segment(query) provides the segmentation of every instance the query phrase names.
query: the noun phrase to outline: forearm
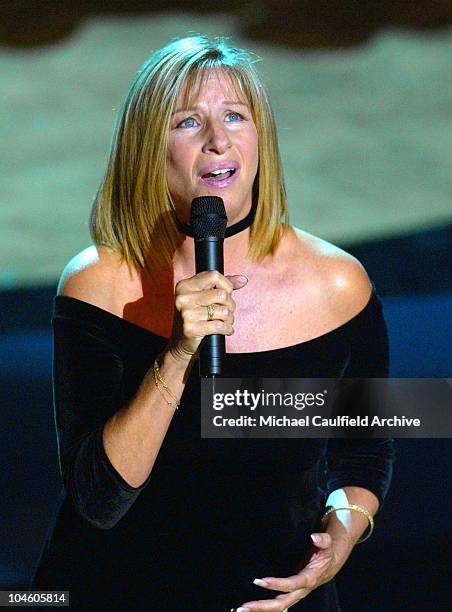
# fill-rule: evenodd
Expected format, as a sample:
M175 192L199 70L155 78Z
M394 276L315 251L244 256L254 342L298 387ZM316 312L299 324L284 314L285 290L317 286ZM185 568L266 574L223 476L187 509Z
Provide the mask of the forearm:
M103 442L105 451L112 465L126 481L133 487L139 487L148 477L152 469L176 409L175 405L168 405L167 400L171 401L171 397L156 386L152 366L145 376L137 392L128 405L117 412L106 422L103 432ZM187 365L175 359L168 350L164 355L159 369L162 377L167 383L170 390L178 399L184 391Z
M338 510L327 515L323 523L324 531L328 532L337 544L350 552L361 537L369 527L369 522L366 516L361 512L354 510ZM368 511L371 516L374 516L377 511L379 506L379 502L376 496L370 491L361 487L350 486L335 490L329 496L327 502L327 506L332 506L338 508L353 504L360 506Z

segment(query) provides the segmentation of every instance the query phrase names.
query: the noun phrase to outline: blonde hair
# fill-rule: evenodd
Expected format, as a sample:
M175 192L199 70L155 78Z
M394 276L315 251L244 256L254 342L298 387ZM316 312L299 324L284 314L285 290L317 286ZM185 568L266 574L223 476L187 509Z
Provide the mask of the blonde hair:
M175 40L153 53L139 70L127 94L115 128L107 169L93 204L89 225L91 237L96 245L105 245L118 252L130 268L169 266L181 237L174 221L174 208L166 180L166 155L171 116L180 95L193 99L212 69L219 70L228 75L238 94L250 106L253 119L257 129L259 165L253 188L253 198L258 198L256 214L251 229L248 256L255 261L261 261L266 255L274 253L281 237L283 227L288 224L288 210L274 117L267 91L253 65L256 61L250 53L227 44L225 38L194 36Z

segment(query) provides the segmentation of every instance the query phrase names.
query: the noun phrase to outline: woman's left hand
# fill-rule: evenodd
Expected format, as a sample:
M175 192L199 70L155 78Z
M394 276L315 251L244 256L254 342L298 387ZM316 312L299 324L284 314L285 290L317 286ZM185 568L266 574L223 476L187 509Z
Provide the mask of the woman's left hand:
M235 612L282 612L288 609L302 599L309 595L311 591L331 580L345 563L353 547L348 539L333 539L329 533L312 534L319 537L319 541L314 543L314 550L307 564L300 569L297 574L285 578L269 577L263 577L253 582L266 589L282 592L273 599L248 601L242 604ZM264 580L266 584L260 582Z

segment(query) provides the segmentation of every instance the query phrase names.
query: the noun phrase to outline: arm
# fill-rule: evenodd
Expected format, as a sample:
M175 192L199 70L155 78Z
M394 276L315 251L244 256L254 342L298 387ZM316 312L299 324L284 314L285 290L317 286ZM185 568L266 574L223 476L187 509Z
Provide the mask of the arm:
M339 510L329 514L323 522L323 530L331 536L331 540L335 543L336 556L340 561L339 569L344 564L358 541L369 527L369 522L366 516L360 512L352 510ZM378 498L371 492L364 488L348 486L336 490L330 494L325 505L337 508L343 508L351 504L354 504L366 509L373 517L376 513L379 506Z
M205 335L215 333L232 334L233 311L235 306L231 296L233 290L245 285L244 281L237 281L234 277L230 280L216 272L204 272L178 283L175 298L175 318L172 337L162 356L159 366L160 373L173 395L180 399L198 346ZM105 425L103 439L105 450L115 468L134 486L138 487L147 479L151 471L174 412L169 414L168 406L161 389L156 387L152 366L144 378L133 400L110 418ZM210 322L206 321L207 311L203 304L216 303L215 319Z
M363 507L373 516L381 506L388 490L392 474L392 464L394 460L393 439L331 439L327 446L324 487L327 504L336 507L353 504ZM277 597L279 611L288 608L309 595L311 591L331 580L343 566L357 542L369 526L368 519L360 512L353 510L330 512L323 523L322 531L311 535L313 550L308 561L302 560L291 577L265 577L254 582L261 587L284 593ZM350 336L350 358L344 376L349 378L384 377L388 376L388 338L380 302L374 295L372 300L360 316L354 319ZM251 611L264 609L261 601L256 600L240 604ZM366 292L370 286L366 276L361 284Z
M333 439L328 442L326 461L326 483L325 492L328 497L327 504L335 506L351 503L361 505L369 511L372 516L382 507L392 478L392 466L395 459L394 439L370 439ZM360 318L354 329L351 341L351 351L349 363L344 374L344 378L386 378L389 372L389 347L387 331L380 300L375 295L371 307L366 309L366 315ZM353 515L352 523L363 523ZM361 514L365 527L366 519ZM357 511L351 514L358 515Z
M94 526L107 529L113 527L128 510L148 481L149 475L174 412L175 408L169 406L158 390L148 371L134 397L124 406L122 385L123 363L120 347L113 337L90 320L81 318L80 311L73 313L66 302L55 313L53 320L54 334L54 366L53 381L60 464L64 485L78 512ZM115 448L111 454L104 441L105 430L111 422L116 423L117 416L125 413L129 409L132 419L138 420L141 415L142 430L147 426L152 431L147 449L151 456L142 461L143 476L140 482L134 480L130 468L136 469L133 461L128 462L129 470L123 469L115 454ZM134 443L141 443L141 431ZM130 430L126 428L126 435L133 435ZM129 451L135 449L132 441Z
M74 318L67 312L57 312L54 318L54 390L61 470L65 486L79 513L95 526L102 528L112 528L128 510L148 481L176 407L167 405L169 398L155 386L152 355L149 357L151 365L133 397L125 404L122 395L122 380L123 366L120 343L92 321L80 320L80 312ZM160 364L160 372L173 394L180 398L184 389L187 372L192 355L206 333L231 333L233 303L230 294L235 285L224 277L214 279L204 273L201 282L198 276L181 282L177 289L176 301L177 311L174 336L164 352ZM71 274L65 273L59 287L59 293L114 312L114 278L98 261ZM215 301L224 308L222 319L220 305L215 321L192 322L194 305L201 295L210 303ZM222 288L223 298L219 298L219 289L212 289L213 282Z
M365 508L373 517L382 506L392 478L392 465L395 458L393 439L358 439L340 440L329 440L326 461L326 482L327 506L342 507L353 503ZM380 301L374 296L374 305L359 322L352 337L350 361L344 374L345 378L383 378L389 375L389 347L387 331ZM324 523L324 529L336 541L349 553L369 526L367 518L360 512L347 510L329 513Z

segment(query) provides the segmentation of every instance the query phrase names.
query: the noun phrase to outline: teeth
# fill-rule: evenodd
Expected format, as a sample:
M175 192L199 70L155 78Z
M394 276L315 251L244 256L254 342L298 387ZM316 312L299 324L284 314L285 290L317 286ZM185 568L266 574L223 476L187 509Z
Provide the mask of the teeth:
M225 169L221 169L213 171L210 174L216 175L225 173L233 171L233 169L231 168L223 168Z

